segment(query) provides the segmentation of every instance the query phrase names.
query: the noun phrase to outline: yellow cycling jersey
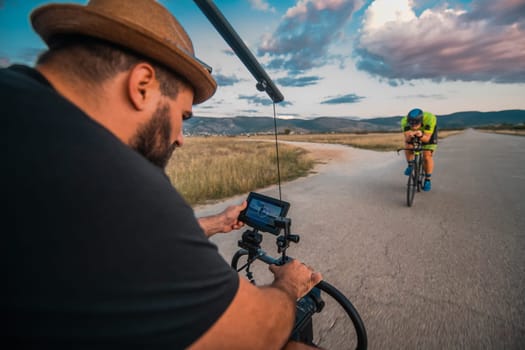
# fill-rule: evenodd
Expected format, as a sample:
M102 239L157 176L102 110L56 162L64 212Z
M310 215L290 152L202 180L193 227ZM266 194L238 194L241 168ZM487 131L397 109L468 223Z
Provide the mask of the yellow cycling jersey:
M430 133L430 134L434 133L434 131L437 125L437 119L435 115L429 112L423 112L422 124L419 130L421 130L425 133ZM406 131L410 130L410 126L408 123L407 116L406 116L401 119L401 125L402 131Z
M433 134L429 142L423 144L423 149L435 149L438 140L437 133L437 119L435 115L429 112L423 112L423 116L421 125L418 130L420 130L427 134ZM406 116L401 119L401 128L403 132L407 131L412 129L408 123L407 116Z

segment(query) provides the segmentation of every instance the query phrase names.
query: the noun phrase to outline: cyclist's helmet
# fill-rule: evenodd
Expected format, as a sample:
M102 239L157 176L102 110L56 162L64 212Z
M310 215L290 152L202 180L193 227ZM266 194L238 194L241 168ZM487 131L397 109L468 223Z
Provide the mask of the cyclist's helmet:
M417 108L410 110L408 114L407 115L407 120L410 125L416 125L422 123L423 116L423 112L421 109Z

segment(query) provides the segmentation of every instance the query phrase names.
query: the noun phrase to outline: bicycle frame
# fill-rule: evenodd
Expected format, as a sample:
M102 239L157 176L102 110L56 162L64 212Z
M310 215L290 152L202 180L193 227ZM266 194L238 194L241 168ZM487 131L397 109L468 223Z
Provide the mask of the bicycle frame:
M422 154L423 149L421 139L415 136L412 142L414 148L402 148L397 150L398 154L401 150L413 152L414 156L414 160L410 161L412 165L412 171L409 175L407 183L407 195L406 193L407 206L411 207L413 203L414 197L416 192L421 192L423 185L425 176L424 163L424 158Z

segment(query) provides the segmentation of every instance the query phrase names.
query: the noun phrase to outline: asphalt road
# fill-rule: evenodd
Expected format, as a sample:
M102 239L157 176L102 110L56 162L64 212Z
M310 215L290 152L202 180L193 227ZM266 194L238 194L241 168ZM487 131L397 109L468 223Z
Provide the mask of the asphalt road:
M404 157L393 152L374 152L336 145L299 144L324 155L326 163L318 167L317 174L282 185L282 199L291 202L292 232L302 235L300 243L289 248L288 253L323 272L324 278L347 296L360 313L367 329L369 349L525 349L525 137L489 134L468 131L441 141L436 152L432 192L416 194L413 208L406 207L406 182ZM314 318L316 340L326 349L353 349L351 327L340 308L324 294L328 307ZM236 249L242 230L228 235L212 237L228 263ZM240 196L217 204L195 208L198 216L211 214L246 197ZM260 262L254 271L257 282L264 283L271 279L266 266ZM265 233L263 247L270 255L277 256L274 236ZM279 197L278 187L257 191L275 197Z

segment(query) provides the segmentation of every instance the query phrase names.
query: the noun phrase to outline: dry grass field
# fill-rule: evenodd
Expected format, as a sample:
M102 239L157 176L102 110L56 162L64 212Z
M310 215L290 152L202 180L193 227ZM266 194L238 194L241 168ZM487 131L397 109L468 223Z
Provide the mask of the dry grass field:
M402 135L396 132L397 133L378 133L356 134L343 133L325 134L305 134L279 135L279 139L285 141L296 141L307 142L326 143L347 145L353 147L381 151L392 151L402 147L403 146ZM440 139L463 132L461 131L440 131L439 134Z
M188 137L183 147L176 150L166 169L166 172L173 184L190 204L200 204L215 200L226 198L277 183L277 166L276 147L274 143L263 141L247 141L240 138L215 136L217 137ZM315 164L315 160L303 149L279 143L279 153L280 173L282 181L287 181L308 175Z
M497 130L489 130L479 129L479 131L491 133L503 134L508 135L525 136L525 130L521 129Z

